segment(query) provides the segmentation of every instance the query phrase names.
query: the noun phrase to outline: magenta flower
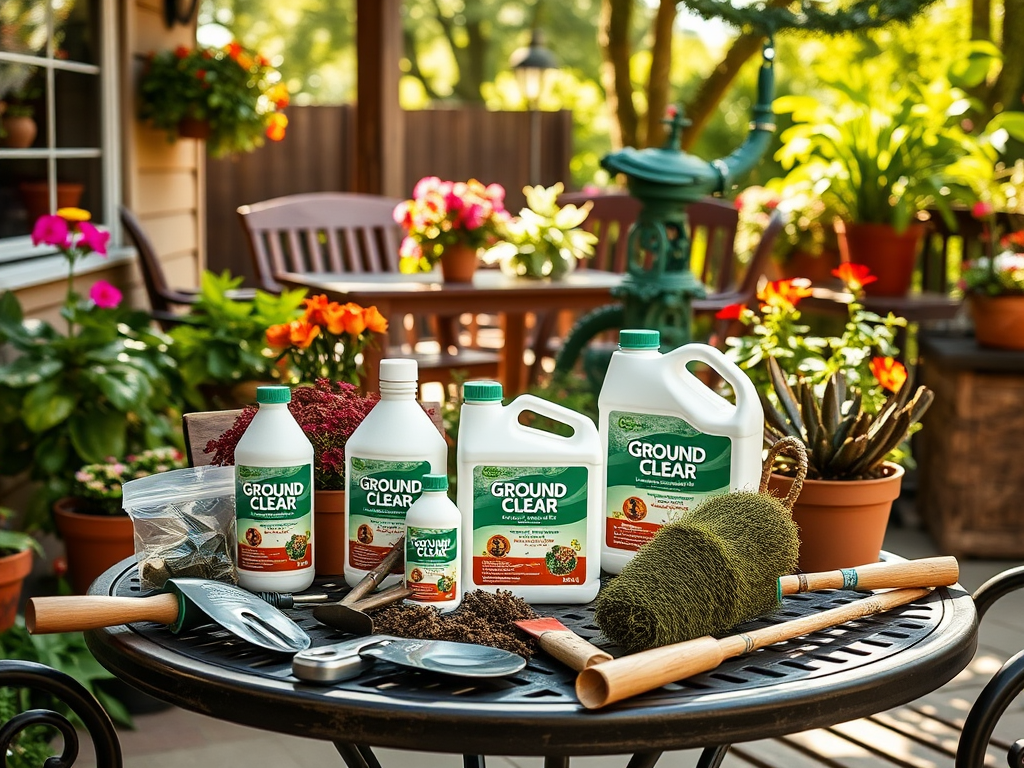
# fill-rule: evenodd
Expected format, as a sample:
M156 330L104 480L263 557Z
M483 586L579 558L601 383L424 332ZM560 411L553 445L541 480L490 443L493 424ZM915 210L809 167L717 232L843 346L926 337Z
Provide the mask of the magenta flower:
M122 293L118 288L106 281L100 280L93 284L90 290L89 296L96 306L105 309L109 309L116 308L120 303L122 299Z
M972 205L971 212L973 217L979 219L985 218L991 215L994 211L994 207L990 202L984 201L977 201Z
M110 237L110 233L101 231L87 222L79 222L78 227L82 236L79 244L85 246L92 251L104 256L106 256L107 252L106 247Z
M65 248L70 248L68 224L62 217L54 215L43 215L35 223L31 237L33 245L45 244Z
M465 207L462 214L463 225L466 229L473 230L483 226L486 222L487 218L487 212L483 206L475 203L471 203Z

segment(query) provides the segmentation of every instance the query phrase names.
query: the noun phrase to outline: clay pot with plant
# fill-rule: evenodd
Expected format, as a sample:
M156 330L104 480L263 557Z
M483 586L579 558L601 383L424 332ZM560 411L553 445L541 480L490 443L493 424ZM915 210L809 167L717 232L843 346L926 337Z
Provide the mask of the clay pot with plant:
M34 537L25 532L0 527L0 632L4 632L15 624L23 582L32 570L33 553L42 557L44 553L40 544ZM0 506L0 519L6 521L14 516L14 511Z
M788 435L805 443L808 459L807 477L792 513L800 529L800 569L807 572L825 571L871 563L878 560L892 504L899 495L904 469L888 458L903 443L933 401L934 394L924 386L910 387L904 367L889 357L872 360L872 370L890 395L876 413L865 410L862 390L848 386L842 370L829 376L820 395L811 383L799 375L793 388L774 357L767 362L772 385L772 398L760 393L765 414L765 436L769 445ZM769 486L779 495L786 496L793 482L795 468L787 465L783 456L779 470L773 474Z

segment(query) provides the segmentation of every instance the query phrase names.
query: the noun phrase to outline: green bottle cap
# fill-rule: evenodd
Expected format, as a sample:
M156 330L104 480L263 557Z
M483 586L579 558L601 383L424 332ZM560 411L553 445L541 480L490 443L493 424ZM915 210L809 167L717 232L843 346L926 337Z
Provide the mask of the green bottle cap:
M501 401L503 396L503 391L501 383L494 381L473 381L467 382L463 385L463 397L465 402L488 402Z
M431 491L447 491L449 486L447 474L425 474L422 479L422 489L424 492Z
M291 389L287 386L276 385L272 386L261 386L257 387L257 404L274 404L289 403L291 400Z
M658 330L640 329L622 329L619 335L619 347L622 349L658 349L660 346L660 334Z

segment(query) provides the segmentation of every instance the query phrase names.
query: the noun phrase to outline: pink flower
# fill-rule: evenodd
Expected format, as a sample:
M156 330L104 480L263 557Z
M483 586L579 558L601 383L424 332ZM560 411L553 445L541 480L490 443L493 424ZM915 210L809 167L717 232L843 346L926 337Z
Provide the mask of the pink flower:
M47 244L63 248L70 247L68 224L64 219L56 215L45 215L36 220L31 237L33 245Z
M436 176L428 176L421 179L415 186L413 192L413 197L418 199L437 189L441 182L440 178Z
M466 229L473 230L483 226L486 221L487 214L483 206L474 203L466 206L463 212L463 224Z
M412 237L406 236L402 241L399 253L402 258L420 258L422 254L421 246Z
M971 213L974 218L981 219L985 218L993 214L994 208L990 202L984 201L979 201L974 203L971 209Z
M99 307L105 309L111 309L117 307L120 303L122 299L122 294L120 290L108 282L101 280L93 284L89 293L90 299Z
M107 252L106 247L110 237L110 233L101 231L87 222L80 222L78 226L82 236L80 244L101 255L106 256Z

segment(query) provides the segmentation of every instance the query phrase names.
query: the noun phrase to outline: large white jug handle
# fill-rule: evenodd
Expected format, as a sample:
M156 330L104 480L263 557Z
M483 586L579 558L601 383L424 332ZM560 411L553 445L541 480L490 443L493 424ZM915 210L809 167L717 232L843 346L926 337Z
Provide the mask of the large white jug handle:
M695 361L705 363L730 384L737 396L737 403L759 402L756 389L748 376L719 349L711 345L699 343L690 343L665 354L672 359L677 373L684 377L689 377L688 381L698 383L710 393L714 394L732 407L737 407L710 388L686 368L687 364Z
M509 416L515 419L516 424L522 429L558 440L566 440L573 442L586 439L587 431L596 429L592 421L586 416L543 399L529 394L525 394L518 397L509 404ZM527 411L533 412L572 427L574 431L573 435L566 437L524 425L519 422L520 415Z

